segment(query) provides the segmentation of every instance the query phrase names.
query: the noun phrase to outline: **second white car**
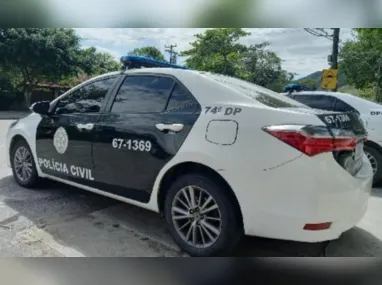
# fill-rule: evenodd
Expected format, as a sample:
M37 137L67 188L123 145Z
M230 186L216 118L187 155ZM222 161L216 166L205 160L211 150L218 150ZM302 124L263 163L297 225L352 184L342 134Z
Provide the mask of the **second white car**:
M364 150L373 167L374 177L373 185L375 185L382 181L382 105L350 94L338 92L314 91L305 91L301 92L295 92L284 94L289 97L312 108L335 112L353 112L358 114L363 121L368 134L368 139L365 143Z

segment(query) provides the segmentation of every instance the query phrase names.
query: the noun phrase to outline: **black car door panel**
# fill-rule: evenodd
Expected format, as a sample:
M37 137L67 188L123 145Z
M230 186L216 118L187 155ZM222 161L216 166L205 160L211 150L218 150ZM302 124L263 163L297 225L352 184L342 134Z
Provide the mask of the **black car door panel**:
M96 181L93 170L92 145L94 138L94 128L104 106L106 102L109 91L115 83L116 77L114 76L92 82L74 90L66 95L57 102L48 115L44 115L40 123L37 128L36 139L37 162L39 163L42 172L49 175L86 184L86 181Z
M173 78L158 76L139 75L141 76L128 76L122 84L109 113L102 114L95 128L95 139L93 147L94 170L102 185L107 185L108 191L120 195L143 202L148 202L156 177L165 164L176 155L198 117L200 113L200 106L189 92L178 82Z

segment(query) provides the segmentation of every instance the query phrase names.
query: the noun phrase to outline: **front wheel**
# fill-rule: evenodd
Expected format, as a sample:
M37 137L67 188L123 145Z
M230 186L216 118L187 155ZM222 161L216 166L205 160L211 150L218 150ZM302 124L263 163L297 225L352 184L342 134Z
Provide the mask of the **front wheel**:
M373 186L381 182L382 178L382 154L377 150L371 147L367 146L365 146L364 149L364 151L372 166L373 170L374 177L373 180Z
M20 140L12 147L11 152L11 163L13 175L17 183L22 186L26 188L31 188L37 185L38 180L38 176L36 167L31 150L29 146L25 140Z
M181 177L173 183L167 194L164 209L164 216L170 230L172 236L180 248L192 256L220 256L229 253L235 246L243 234L243 230L235 208L235 204L229 196L223 186L202 175L194 174L190 174Z

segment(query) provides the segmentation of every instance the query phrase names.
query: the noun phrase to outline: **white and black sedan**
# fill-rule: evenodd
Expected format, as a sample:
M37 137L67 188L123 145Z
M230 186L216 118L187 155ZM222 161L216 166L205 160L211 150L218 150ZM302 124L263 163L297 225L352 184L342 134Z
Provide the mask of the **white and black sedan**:
M316 242L336 239L345 231L355 226L365 213L371 188L373 174L371 165L363 152L365 129L354 113L346 114L314 110L284 96L245 81L225 76L189 70L170 68L146 68L110 73L93 78L73 88L52 102L40 102L33 105L33 113L11 124L6 137L7 155L16 182L27 188L35 188L42 179L51 179L160 213L164 218L174 239L183 250L193 256L223 255L233 249L243 234L248 235L307 242Z

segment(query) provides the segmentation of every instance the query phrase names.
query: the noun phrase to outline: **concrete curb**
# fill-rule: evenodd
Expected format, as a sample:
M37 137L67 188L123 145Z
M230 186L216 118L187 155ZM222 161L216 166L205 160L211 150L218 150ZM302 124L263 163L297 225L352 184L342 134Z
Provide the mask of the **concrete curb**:
M14 111L0 111L0 120L16 120L31 113L32 112L26 111L18 111L20 112Z

